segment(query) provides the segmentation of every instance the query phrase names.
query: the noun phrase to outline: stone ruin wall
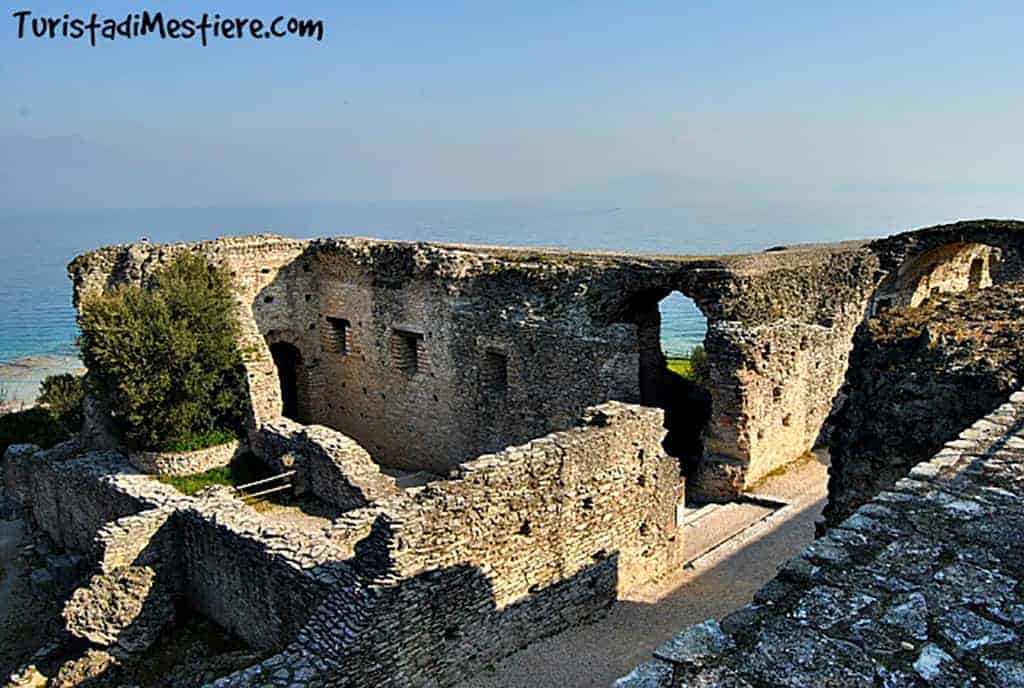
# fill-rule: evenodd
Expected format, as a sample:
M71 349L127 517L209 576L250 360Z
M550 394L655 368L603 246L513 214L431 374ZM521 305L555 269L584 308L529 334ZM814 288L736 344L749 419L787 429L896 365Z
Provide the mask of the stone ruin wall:
M35 523L46 532L57 545L78 552L91 551L94 535L107 523L143 510L179 503L183 496L174 489L138 472L117 452L92 453L85 459L72 459L82 450L72 441L46 451L27 445L15 445L9 448L3 460L5 493L17 501L30 512Z
M177 251L195 248L227 266L236 279L244 332L242 344L254 409L254 431L279 417L282 401L269 343L289 342L301 352L299 421L325 425L353 437L380 465L441 473L467 459L571 426L585 407L607 400L642 401L641 376L645 361L661 358L655 339L639 320L673 289L692 297L709 318L707 348L713 409L705 440L707 460L692 480L695 492L727 499L814 446L843 374L850 341L873 284L875 261L861 244L810 247L746 256L700 259L441 246L336 238L305 242L266 237L244 239L223 239L198 245L114 247L85 255L70 266L78 297L92 289L126 280L140 280ZM395 329L418 335L419 372L411 375L396 368ZM346 320L343 355L328 317ZM498 361L506 384L495 384L494 361Z
M344 537L358 537L350 563L361 584L333 590L293 644L284 653L216 685L291 685L297 676L314 670L326 686L379 686L452 685L535 640L560 631L607 608L620 593L680 566L683 549L676 523L677 507L684 502L684 484L676 461L662 452L657 410L609 402L588 412L582 426L469 462L456 469L452 479L409 490L374 507L345 515ZM315 669L318 657L328 668Z
M342 517L323 538L268 534L258 515L245 511L222 519L191 506L176 509L175 528L196 533L195 545L181 548L193 571L181 584L194 603L223 624L246 633L249 607L275 620L277 633L290 633L302 624L287 604L243 575L247 568L275 577L275 590L287 588L290 575L310 583L296 601L313 615L275 663L258 667L224 684L248 685L255 675L275 686L315 673L346 686L346 672L362 672L381 685L403 685L404 677L442 676L453 682L488 661L603 608L619 589L673 564L674 506L682 496L677 463L660 452L663 422L658 411L630 407L589 416L589 427L547 437L455 468L454 479L388 497L386 491ZM709 317L708 347L715 415L706 436L706 465L725 467L704 481L737 491L814 444L842 377L853 331L862 321L877 282L942 243L973 242L1000 248L998 262L989 261L992 281L1009 280L1021 273L1015 234L985 226L980 229L940 228L876 243L813 247L707 261L555 253L541 259L483 249L453 249L334 239L314 250L306 243L267 238L210 242L201 249L230 267L242 285L238 298L252 310L243 342L254 399L254 430L279 420L280 395L267 341L285 329L311 348L324 341L316 326L322 303L306 294L339 289L320 281L323 260L346 262L357 252L371 274L385 279L370 289L393 289L411 274L449 301L431 313L448 318L449 351L467 347L495 346L486 321L504 311L515 332L537 332L509 362L545 360L585 376L588 369L559 354L567 334L594 348L594 360L612 356L614 385L637 385L620 393L638 395L642 349L638 326L628 318L636 297L678 290L693 297ZM71 267L78 293L124 279L143 279L146 270L178 248L133 247L92 254ZM96 529L96 516L74 521L74 497L38 500L54 531ZM555 417L581 399L544 381L529 400ZM590 377L582 392L607 394L608 379ZM342 567L323 571L312 552L325 553ZM430 631L410 639L402 635L419 622ZM269 638L255 629L249 641L266 648ZM385 268L363 255L364 251L394 261ZM323 603L314 613L311 602L326 583ZM220 594L235 602L229 610L216 603ZM220 561L233 561L230 572L222 571ZM579 475L563 473L576 464Z
M661 411L610 402L586 413L582 426L466 463L448 480L409 490L346 514L321 531L294 529L267 519L222 491L189 498L137 471L117 452L81 454L68 446L59 454L12 447L4 461L5 483L22 487L11 493L32 506L34 517L65 546L91 554L97 561L96 576L74 595L65 613L72 634L98 642L135 650L151 643L173 614L173 600L183 601L257 648L275 651L292 639L306 657L316 657L324 680L345 681L358 676L363 685L410 685L405 677L436 676L446 686L532 641L606 609L621 592L679 566L683 549L674 521L685 491L677 460L663 454ZM365 618L356 631L344 621ZM111 608L136 615L111 616Z
M335 544L324 534L277 527L230 495L214 494L201 498L186 497L175 489L135 470L119 452L85 453L67 444L48 452L17 444L4 457L5 490L28 510L34 522L48 534L57 545L95 560L97 575L110 577L127 568L149 567L155 570L163 585L194 608L258 649L273 649L288 641L303 625L328 588L339 580L338 565L351 552ZM143 588L140 603L150 591Z

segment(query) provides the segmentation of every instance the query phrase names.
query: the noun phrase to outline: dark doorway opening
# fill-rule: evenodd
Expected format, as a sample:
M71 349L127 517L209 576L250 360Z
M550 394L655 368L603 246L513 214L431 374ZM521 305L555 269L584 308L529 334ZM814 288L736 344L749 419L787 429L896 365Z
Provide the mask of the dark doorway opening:
M302 356L296 346L282 341L269 346L277 370L280 384L282 400L282 415L292 420L299 421L299 375L302 363Z
M688 475L694 472L703 454L703 432L711 416L711 397L708 387L706 359L702 345L707 331L707 320L694 302L683 294L665 289L638 293L628 305L638 327L639 351L639 381L640 403L665 410L665 427L668 432L664 444L665 451L679 460L682 471Z
M969 283L968 288L971 292L980 289L984 273L984 258L976 258L971 261L969 271Z

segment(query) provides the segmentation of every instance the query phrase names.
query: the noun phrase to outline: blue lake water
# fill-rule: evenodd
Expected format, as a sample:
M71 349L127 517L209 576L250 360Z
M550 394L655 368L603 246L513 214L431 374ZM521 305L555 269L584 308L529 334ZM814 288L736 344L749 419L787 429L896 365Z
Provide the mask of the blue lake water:
M880 236L922 225L971 216L1007 216L1020 198L1001 196L994 205L991 201L957 202L958 214L922 199L892 203L892 198L824 200L813 204L711 202L668 207L625 207L589 202L457 202L357 203L270 207L69 211L0 211L0 230L4 250L0 258L0 365L32 356L73 355L75 323L65 265L77 254L99 246L136 241L145 235L153 242L189 241L223 236L266 232L298 237L352 235L394 239L704 255L756 251L775 245ZM674 296L663 302L663 346L668 353L685 353L702 340L706 322L689 300ZM947 206L957 201L944 197Z

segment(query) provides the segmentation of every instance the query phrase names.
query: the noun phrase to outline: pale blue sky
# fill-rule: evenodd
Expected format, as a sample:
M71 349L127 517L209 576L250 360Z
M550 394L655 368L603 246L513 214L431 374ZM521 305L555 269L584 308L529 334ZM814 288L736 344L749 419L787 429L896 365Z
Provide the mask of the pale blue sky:
M325 40L215 41L209 46L148 38L90 47L85 41L17 39L13 10L30 9L36 16L97 13L117 18L146 6L100 1L77 8L48 1L7 7L0 33L0 207L19 208L237 205L383 199L491 199L632 194L641 186L653 198L710 195L795 197L825 193L988 193L1019 204L1024 190L1024 4L1017 2L788 2L492 2L242 3L149 5L172 16L198 16L205 10L269 19L282 14L324 19Z

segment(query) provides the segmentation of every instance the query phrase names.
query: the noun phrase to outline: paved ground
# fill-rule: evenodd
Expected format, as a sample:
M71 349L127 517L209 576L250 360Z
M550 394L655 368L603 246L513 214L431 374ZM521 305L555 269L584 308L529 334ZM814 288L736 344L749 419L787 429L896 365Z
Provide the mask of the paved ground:
M827 470L824 459L817 461L807 459L800 462L785 473L770 477L753 491L788 503L787 507L771 512L746 509L747 521L738 523L735 516L740 510L732 510L729 518L717 522L732 531L733 536L696 560L678 574L633 592L628 598L619 602L606 617L592 624L577 627L533 645L499 663L493 670L464 683L460 688L604 688L650 657L652 650L687 625L721 617L750 601L755 591L774 576L779 565L796 554L813 539L814 524L826 501ZM709 541L720 541L731 534L727 531Z

